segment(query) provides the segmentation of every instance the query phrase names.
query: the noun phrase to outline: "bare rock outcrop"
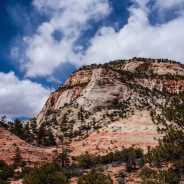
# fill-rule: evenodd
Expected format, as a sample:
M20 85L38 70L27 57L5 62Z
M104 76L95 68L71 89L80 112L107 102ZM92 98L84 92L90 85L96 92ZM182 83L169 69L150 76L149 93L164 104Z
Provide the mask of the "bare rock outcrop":
M62 108L65 104L69 104L76 100L79 105L84 105L84 103L86 107L93 107L101 105L106 105L115 100L127 100L132 92L131 87L128 86L127 83L134 85L139 85L143 87L151 90L155 89L162 92L165 90L172 93L178 93L183 90L184 86L184 80L180 78L171 79L175 75L180 76L184 76L184 69L181 64L173 63L169 63L162 62L158 63L156 59L154 63L131 60L123 63L121 67L114 67L116 70L104 68L103 66L99 67L98 66L94 69L81 70L71 74L65 84L59 87L57 91L52 93L43 108L44 109L57 109ZM157 76L152 76L142 77L134 76L133 74L139 72L147 74L150 73ZM127 73L121 73L118 71L126 71L131 72L128 75L132 73L132 77L131 79L127 76ZM167 78L163 77L163 75L167 75Z
M155 108L159 110L166 100L178 93L184 90L184 66L179 63L167 60L139 59L135 59L129 60L120 60L100 65L94 65L86 66L70 75L65 84L60 86L55 92L51 93L47 101L42 110L35 119L38 128L42 125L51 130L56 138L64 136L72 139L74 154L78 155L86 151L93 153L99 153L104 154L115 149L119 149L123 146L127 147L132 145L144 148L146 150L146 146L156 146L158 141L162 136L157 133L157 127L153 123L150 116L150 109ZM31 124L31 119L22 124Z

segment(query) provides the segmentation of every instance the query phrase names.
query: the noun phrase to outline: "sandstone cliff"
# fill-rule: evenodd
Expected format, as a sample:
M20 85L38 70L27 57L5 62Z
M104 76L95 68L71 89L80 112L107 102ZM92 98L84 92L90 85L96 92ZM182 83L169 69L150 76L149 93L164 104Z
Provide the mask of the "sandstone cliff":
M78 71L70 75L68 79L64 85L59 87L57 91L52 93L46 103L43 109L57 109L62 108L65 104L69 104L76 100L79 105L91 106L107 105L115 100L126 100L131 96L127 94L132 92L131 86L130 88L129 85L138 85L151 90L155 89L162 92L164 90L173 93L178 93L183 90L184 85L184 81L182 76L184 75L184 69L182 65L177 63L158 62L154 59L154 63L132 60L128 61L122 62L122 66L118 67L115 66L106 68L105 65L97 66L91 69L83 70ZM123 73L124 71L128 71L128 73Z
M153 146L157 144L158 139L161 135L158 134L149 114L151 108L159 109L167 99L179 92L184 90L184 68L182 64L167 60L158 60L139 58L134 58L131 60L121 60L115 61L101 65L92 65L83 67L69 76L65 84L59 87L56 91L51 94L43 108L36 118L38 128L42 125L51 130L56 138L63 137L67 137L72 139L74 145L78 145L78 148L74 146L76 153L82 150L80 145L86 145L84 151L90 150L94 152L104 153L110 150L103 145L109 145L109 141L115 141L113 146L118 149L124 145L129 146L134 145L138 145L145 149L149 145ZM30 120L23 123L30 124Z

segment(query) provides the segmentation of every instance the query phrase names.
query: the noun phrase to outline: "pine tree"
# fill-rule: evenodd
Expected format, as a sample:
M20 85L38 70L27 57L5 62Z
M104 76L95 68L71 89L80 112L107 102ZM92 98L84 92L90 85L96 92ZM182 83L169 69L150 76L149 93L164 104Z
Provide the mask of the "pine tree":
M45 136L45 129L43 124L42 124L39 129L37 135L37 142L38 144L42 144L43 141L42 140Z
M60 137L61 142L62 146L62 151L55 160L56 162L60 164L63 168L69 166L70 162L68 153L69 154L71 152L70 147L70 143L72 142L68 139L64 139L64 137Z
M19 165L22 159L20 154L20 150L18 146L17 145L15 152L14 161L14 165L17 166Z
M17 117L14 124L13 123L11 129L10 130L12 133L21 138L24 138L23 127L21 122Z
M49 145L56 145L56 142L54 137L51 131L52 130L48 130L48 139Z
M1 126L5 128L5 129L8 128L7 121L7 117L5 116L1 116L0 125Z

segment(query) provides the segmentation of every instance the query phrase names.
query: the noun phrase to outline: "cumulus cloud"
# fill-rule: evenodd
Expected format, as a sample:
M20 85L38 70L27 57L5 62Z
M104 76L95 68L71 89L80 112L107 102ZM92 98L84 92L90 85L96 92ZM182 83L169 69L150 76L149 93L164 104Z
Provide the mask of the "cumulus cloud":
M148 16L147 12L140 8L133 7L129 9L131 14L126 25L117 33L112 27L104 27L99 31L95 37L91 39L91 45L88 49L83 59L91 63L94 57L97 62L107 61L120 58L130 58L135 56L140 57L165 58L167 58L184 62L184 56L183 47L184 37L182 36L184 31L184 16L180 16L180 17L164 24L153 26L149 23Z
M25 53L27 60L22 64L26 72L26 76L30 77L43 76L51 75L55 68L61 64L65 62L69 62L77 64L81 57L80 53L76 54L76 51L78 51L82 48L75 46L75 42L77 41L80 36L81 32L89 28L90 27L89 20L97 21L109 14L110 8L107 0L87 0L83 1L69 0L66 1L62 0L42 0L38 1L36 0L32 2L36 8L42 13L43 12L47 13L50 18L49 22L44 22L38 27L37 32L32 38L26 36L24 39L28 46ZM56 32L55 31L59 32L62 38L58 39L52 35Z
M20 80L15 76L14 72L4 73L0 72L0 87L1 85L0 92L0 115L6 115L10 117L22 117L20 116L28 117L32 117L36 115L41 109L46 101L51 91L52 90L44 88L41 84L40 84L32 82L29 80Z
M69 0L66 1L62 0L34 0L33 3L36 8L42 13L47 14L50 18L48 22L45 22L40 25L33 37L25 37L24 39L27 44L27 48L25 54L26 56L21 64L21 68L24 68L27 77L46 76L51 82L51 77L55 69L63 63L67 62L79 66L86 64L97 63L102 63L116 59L138 57L167 58L184 62L184 56L183 47L184 39L183 35L184 29L184 12L182 8L183 0L155 0L155 5L150 8L149 4L152 0L132 0L133 4L128 10L130 14L127 24L123 26L119 31L115 30L114 26L110 27L101 27L93 37L89 39L89 46L86 48L76 44L82 35L84 31L90 29L90 20L96 21L101 20L105 17L110 14L111 10L108 0L87 0L83 1ZM149 18L150 14L154 9L161 13L167 9L178 6L179 8L173 11L179 11L178 16L167 22L161 24L151 25ZM12 54L17 55L16 50Z

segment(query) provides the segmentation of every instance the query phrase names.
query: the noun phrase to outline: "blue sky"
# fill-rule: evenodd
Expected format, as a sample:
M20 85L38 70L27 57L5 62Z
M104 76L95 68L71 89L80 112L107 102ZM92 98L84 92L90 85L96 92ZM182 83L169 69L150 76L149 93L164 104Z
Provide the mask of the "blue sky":
M134 57L166 58L182 62L184 62L184 54L183 50L184 38L184 0L87 0L83 1L75 0L2 0L0 3L0 99L0 115L6 115L11 118L16 117L34 117L41 109L50 93L66 81L68 75L83 65L94 63L103 63L117 59L128 59Z

